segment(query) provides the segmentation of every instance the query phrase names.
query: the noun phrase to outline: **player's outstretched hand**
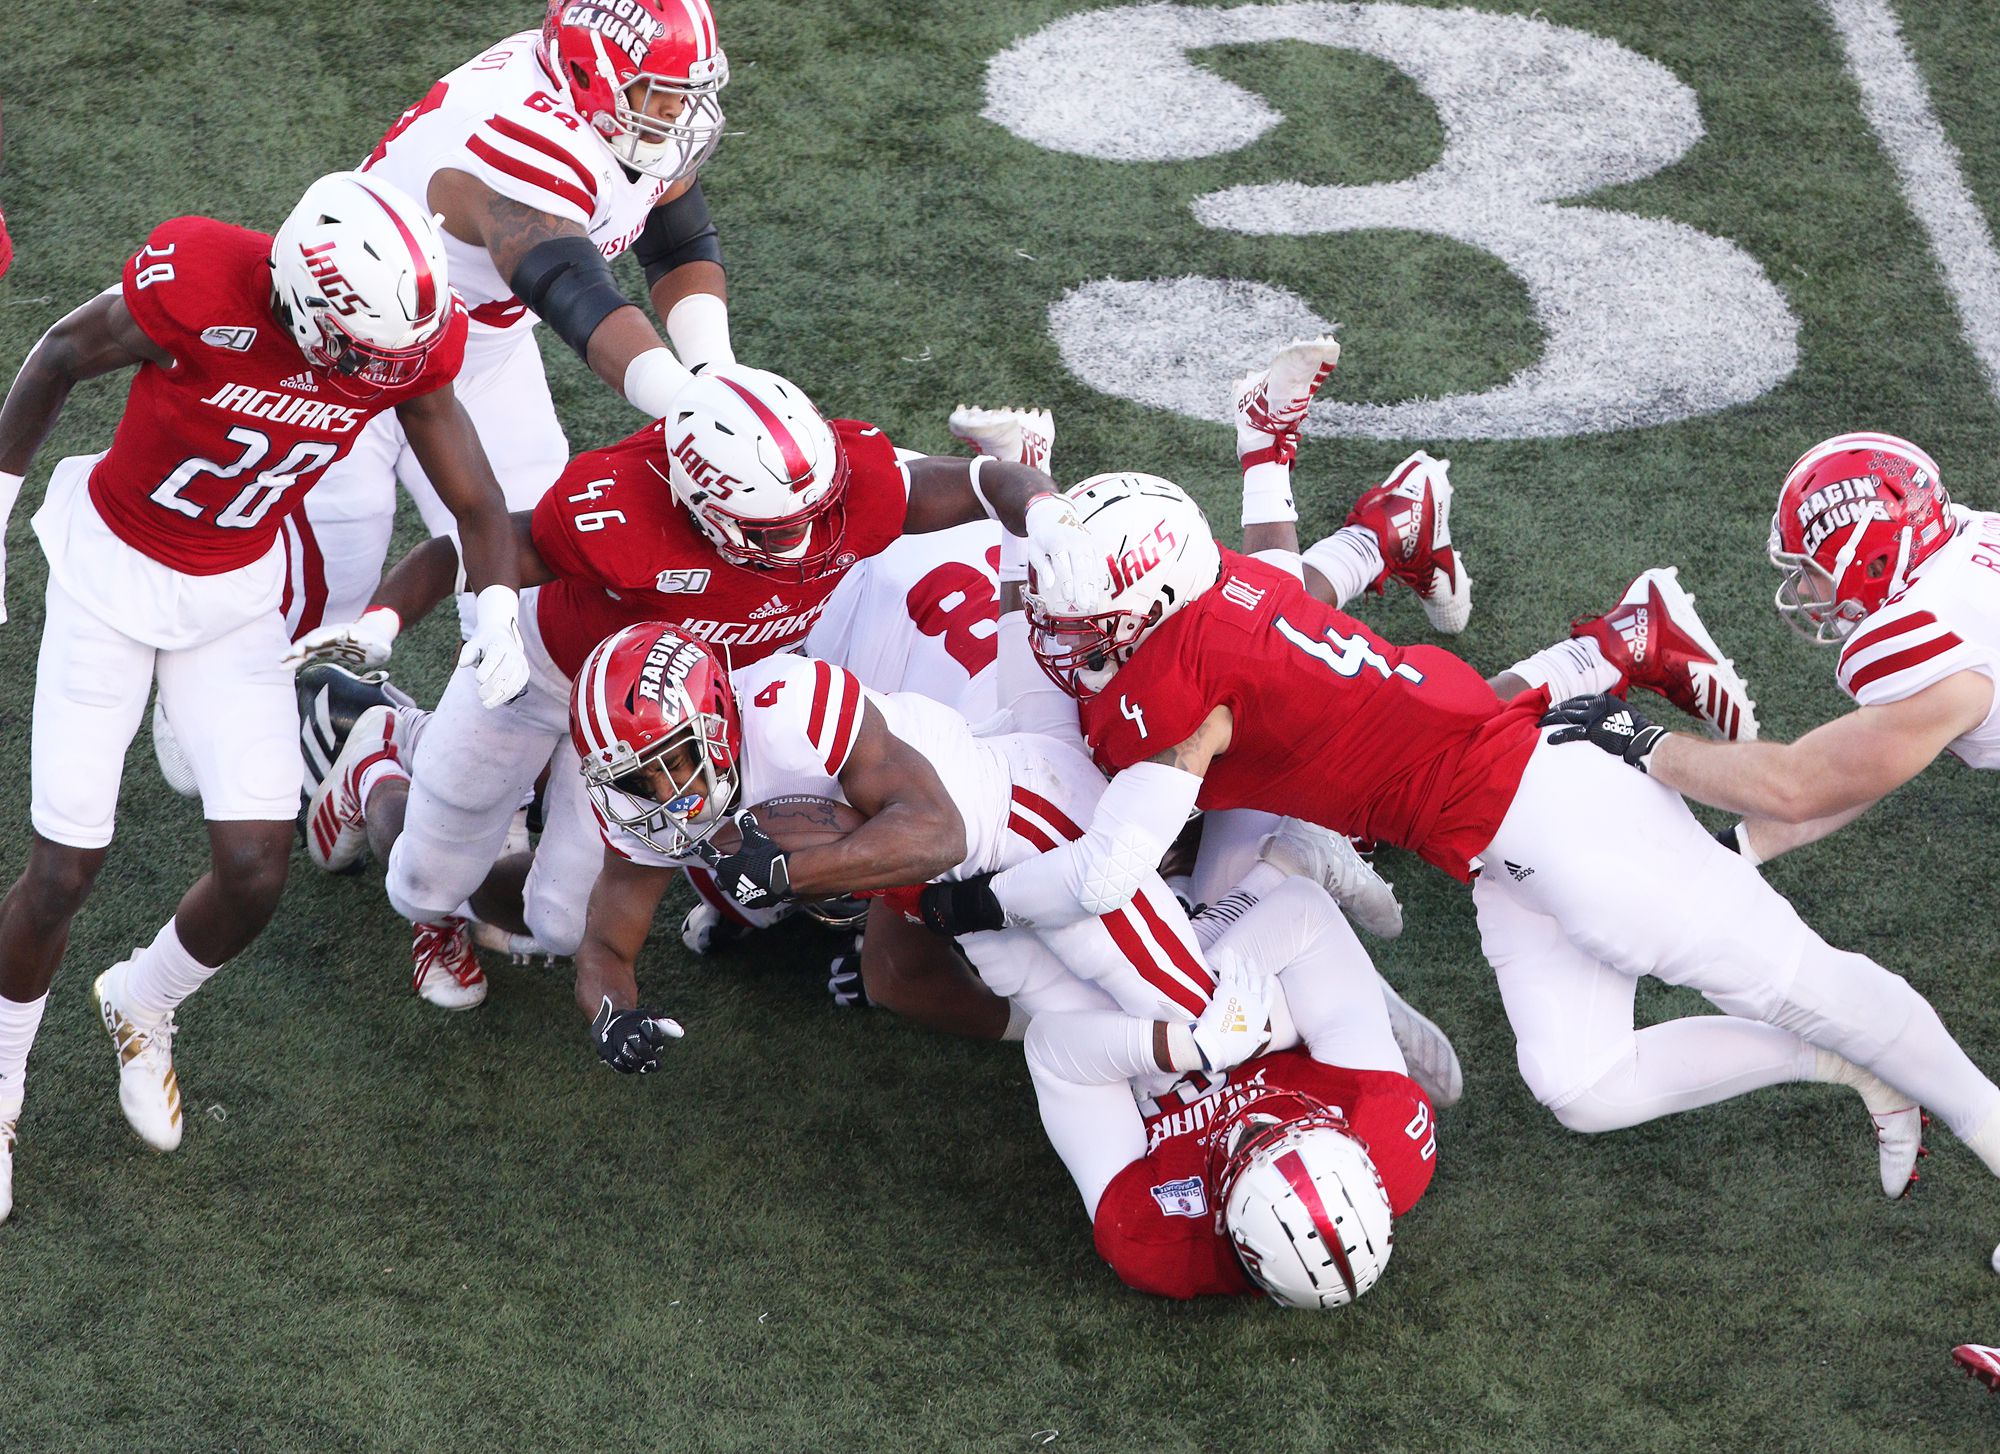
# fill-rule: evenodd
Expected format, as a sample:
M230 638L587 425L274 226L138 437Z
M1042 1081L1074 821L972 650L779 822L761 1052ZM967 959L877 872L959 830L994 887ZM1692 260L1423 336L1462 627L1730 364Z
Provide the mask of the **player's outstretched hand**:
M285 667L296 672L319 661L336 663L358 674L383 666L392 655L394 641L400 630L400 619L393 610L378 607L365 612L354 621L319 627L298 638L281 660Z
M518 623L518 596L510 587L495 585L481 591L477 599L477 626L462 650L458 665L474 668L482 706L491 709L517 698L526 689L530 672Z
M1191 1033L1206 1070L1213 1071L1232 1068L1257 1054L1269 1040L1273 978L1262 970L1230 961L1219 968L1216 987L1209 1003L1194 1025Z
M590 1027L591 1037L599 1055L610 1068L625 1074L650 1074L661 1066L660 1051L669 1041L683 1038L684 1031L677 1021L641 1008L614 1010L607 995L602 1001Z
M1567 699L1542 716L1539 726L1562 728L1546 739L1554 745L1586 740L1643 772L1648 770L1648 758L1669 731L1649 722L1622 698L1608 693Z
M754 813L746 810L734 819L741 838L739 847L729 854L720 854L705 839L698 848L715 878L718 889L733 903L745 909L771 908L791 897L788 862L782 848L763 830Z
M1103 549L1082 526L1071 501L1059 495L1044 492L1028 504L1025 520L1028 558L1035 577L1037 597L1063 614L1094 615L1109 609L1111 593Z

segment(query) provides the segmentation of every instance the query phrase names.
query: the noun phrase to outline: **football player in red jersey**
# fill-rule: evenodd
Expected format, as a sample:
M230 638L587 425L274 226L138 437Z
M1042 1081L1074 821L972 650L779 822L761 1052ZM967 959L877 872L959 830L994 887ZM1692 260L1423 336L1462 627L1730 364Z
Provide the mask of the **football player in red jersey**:
M744 666L802 642L847 569L901 537L989 517L1021 536L1042 570L1066 577L1088 566L1087 545L1045 473L992 458L902 457L879 428L848 419L827 423L796 385L767 372L724 364L691 383L668 417L617 445L580 456L530 515L521 515L521 579L532 585L523 619L532 668L528 693L500 713L475 712L455 680L433 716L385 709L361 720L308 809L309 850L321 868L344 868L367 848L387 864L390 901L414 924L414 989L445 1008L470 1008L487 992L459 908L469 901L479 918L565 954L576 947L602 848L567 740L569 684L586 653L616 629L643 621L672 622ZM423 545L391 574L352 638L366 643L370 618L420 604L455 567L450 541ZM489 878L515 810L554 752L542 837L531 867L514 863ZM385 640L355 658L366 666L385 659Z
M611 388L651 418L661 417L693 368L732 361L722 248L696 173L723 134L719 96L730 74L708 0L549 0L539 26L507 37L443 77L391 127L360 169L397 185L438 215L455 285L471 311L460 393L513 509L532 508L572 454L553 405L534 331L540 320ZM434 537L452 526L394 418L376 419L294 522L289 625L298 637L353 622L380 581L401 482ZM641 265L650 303L673 347L614 279L610 264L629 249Z
M147 1143L170 1151L182 1137L181 1102L170 1055L174 1007L262 931L282 889L298 797L297 714L278 605L284 575L277 526L373 415L396 410L455 509L480 595L480 625L464 656L492 700L520 690L528 671L517 628L511 532L498 488L451 388L467 327L432 222L418 204L377 181L344 172L314 182L275 237L194 216L163 223L126 266L122 282L52 327L23 365L0 411L0 480L8 504L76 382L136 365L128 402L108 452L59 462L34 523L49 563L46 618L36 684L32 755L33 843L26 868L0 904L0 1211L8 1208L8 1162L28 1050L70 925L106 858L123 759L157 674L161 702L188 754L203 799L214 863L152 942L98 977L93 992L121 1063L121 1104Z

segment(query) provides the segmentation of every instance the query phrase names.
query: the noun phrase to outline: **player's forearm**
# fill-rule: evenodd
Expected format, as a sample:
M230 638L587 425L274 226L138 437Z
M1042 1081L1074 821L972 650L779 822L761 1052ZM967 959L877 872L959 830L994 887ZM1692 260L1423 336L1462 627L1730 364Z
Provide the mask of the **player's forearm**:
M458 518L461 557L464 565L466 588L475 594L489 586L499 585L518 590L520 586L514 528L496 484L490 504Z
M1874 805L1872 801L1855 805L1840 812L1799 823L1786 823L1772 818L1752 817L1745 820L1738 830L1748 838L1751 853L1760 863L1823 838L1852 822Z
M927 883L954 868L963 860L967 851L963 821L948 805L892 803L839 841L786 854L792 896L809 900L869 889Z
M1876 794L1855 784L1847 774L1800 760L1794 744L1762 743L1708 743L1678 731L1664 738L1648 759L1647 770L1655 780L1697 801L1744 815L1797 825L1866 806Z
M575 996L577 1005L588 1020L596 1015L603 1000L608 998L614 1011L636 1007L638 1003L634 957L620 952L601 938L593 937L588 929L575 957Z
M627 381L634 361L658 352L672 358L662 337L644 311L635 304L629 304L606 316L590 335L584 355L585 361L595 374L621 396L651 414L654 407L633 395Z
M78 377L67 366L68 352L50 331L24 361L0 407L0 472L25 476L37 450L53 428Z

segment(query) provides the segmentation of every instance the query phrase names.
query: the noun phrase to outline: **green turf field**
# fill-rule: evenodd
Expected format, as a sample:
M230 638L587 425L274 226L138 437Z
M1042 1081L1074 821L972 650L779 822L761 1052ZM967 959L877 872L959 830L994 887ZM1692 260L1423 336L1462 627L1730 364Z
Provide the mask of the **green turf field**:
M689 1028L666 1073L641 1082L607 1074L590 1051L561 974L497 966L487 1007L448 1018L408 994L408 932L367 876L329 881L300 857L273 929L184 1009L177 1059L191 1120L182 1150L157 1158L126 1129L86 989L95 972L149 938L201 866L198 811L161 787L143 735L129 761L116 848L59 976L32 1065L12 1220L0 1233L0 1449L1379 1450L1974 1450L2000 1448L2000 1405L1949 1367L1953 1343L2000 1341L2000 1187L1942 1132L1914 1201L1883 1203L1859 1112L1842 1091L1790 1089L1594 1140L1563 1131L1524 1091L1462 888L1390 854L1411 927L1380 962L1455 1037L1468 1096L1443 1119L1440 1170L1380 1286L1352 1311L1317 1318L1247 1302L1168 1306L1124 1291L1095 1256L1070 1184L1040 1135L1019 1051L956 1043L827 1005L819 937L791 929L732 959L690 962L666 911L641 983ZM1233 538L1236 480L1227 428L1103 392L1076 374L1149 354L1105 323L1059 339L1049 310L1094 283L1200 278L1283 290L1344 329L1336 405L1480 394L1538 363L1553 328L1516 271L1474 243L1404 227L1264 236L1203 222L1190 205L1239 184L1369 187L1423 173L1448 147L1441 110L1395 58L1296 39L1213 39L1194 51L1206 73L1254 90L1282 119L1223 154L1128 160L1055 149L983 116L988 61L1078 7L1051 0L720 0L732 132L704 175L730 261L736 350L913 447L942 449L954 401L1042 403L1056 411L1059 474L1141 466L1186 483ZM1494 670L1604 607L1642 565L1675 562L1756 689L1768 734L1790 737L1841 708L1829 657L1796 644L1770 610L1764 536L1777 481L1803 447L1839 429L1882 427L1928 444L1960 499L1991 505L2000 415L1934 255L1861 108L1828 12L1809 0L1551 0L1533 12L1653 62L1660 118L1620 94L1643 142L1670 132L1676 83L1700 116L1662 164L1554 202L1678 224L1731 244L1750 280L1744 314L1631 417L1655 420L1763 359L1774 380L1720 409L1582 434L1313 438L1302 459L1307 529L1331 527L1354 493L1417 444L1450 456L1478 611L1458 649ZM122 8L57 0L0 17L1 196L20 256L0 290L0 372L116 270L158 219L193 211L272 228L313 175L354 162L435 77L539 14L533 2L158 0ZM1977 1060L2000 1066L1992 964L1994 783L1944 765L1842 836L1768 870L1830 940L1878 956L1930 995ZM0 642L0 862L11 878L27 845L29 722L43 570L27 521L52 463L107 441L123 386L78 390L8 530L10 619ZM1985 5L1895 0L1908 42L1987 224L2000 197L2000 23ZM996 106L1057 139L1121 114L1115 75L1000 91ZM572 443L622 436L635 416L544 338ZM1243 314L1187 317L1189 365L1207 367L1273 294L1241 290ZM436 619L397 653L398 674L421 696L440 685L448 629ZM1269 7L1432 35L1403 7ZM1510 63L1458 19L1442 45L1473 75ZM1363 613L1402 640L1424 630L1416 604L1396 593ZM1140 148L1211 114L1170 89ZM1714 329L1693 304L1614 328ZM1501 88L1500 106L1564 79L1557 65ZM1652 987L1639 998L1652 1018L1701 1005ZM1584 123L1537 132L1527 168Z

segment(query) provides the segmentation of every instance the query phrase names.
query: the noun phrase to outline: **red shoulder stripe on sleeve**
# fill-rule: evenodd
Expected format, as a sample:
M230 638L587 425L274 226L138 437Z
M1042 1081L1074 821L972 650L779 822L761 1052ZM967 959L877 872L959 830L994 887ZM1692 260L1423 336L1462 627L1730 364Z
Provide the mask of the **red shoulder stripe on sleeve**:
M498 170L527 184L541 189L572 204L589 216L595 211L593 199L572 183L500 151L477 135L468 142L468 151Z
M1199 1016L1206 1007L1207 997L1182 981L1172 968L1161 963L1150 950L1132 918L1128 907L1100 917L1120 953L1146 983L1193 1016Z
M823 750L823 729L825 725L827 707L832 687L831 669L825 662L815 661L814 694L807 726L808 736L816 750Z
M535 150L566 166L577 178L583 190L595 201L599 180L573 155L546 137L504 116L496 115L489 119L489 125L502 136Z
M850 753L859 731L862 692L858 680L842 668L830 668L834 675L836 688L840 693L840 704L836 723L826 757L828 776L837 776Z
M1930 611L1917 611L1903 617L1874 626L1865 626L1842 647L1841 656L1843 666L1854 655L1871 649L1897 636L1919 628L1936 624L1936 619Z
M1957 635L1946 632L1901 651L1877 659L1855 671L1848 683L1848 691L1855 692L1877 680L1923 663L1961 644Z

